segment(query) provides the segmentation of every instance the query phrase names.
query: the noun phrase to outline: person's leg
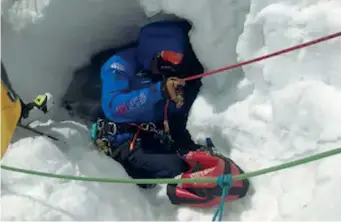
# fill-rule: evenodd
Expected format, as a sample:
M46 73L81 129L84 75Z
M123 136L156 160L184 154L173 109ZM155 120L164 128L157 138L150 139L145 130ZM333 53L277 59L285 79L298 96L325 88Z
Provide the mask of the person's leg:
M178 175L185 171L187 171L189 167L187 163L177 154L158 154L154 153L146 152L141 148L136 150L131 153L127 159L129 166L127 169L129 175L134 178L173 178Z

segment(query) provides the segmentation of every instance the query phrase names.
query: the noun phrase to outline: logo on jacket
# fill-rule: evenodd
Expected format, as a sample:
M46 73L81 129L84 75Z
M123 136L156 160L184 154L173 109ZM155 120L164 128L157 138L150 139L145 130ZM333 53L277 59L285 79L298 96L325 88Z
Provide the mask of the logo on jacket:
M142 91L139 95L127 102L127 106L129 111L136 109L140 107L146 103L147 99L146 95L145 95Z
M118 70L119 71L125 71L124 66L122 64L115 62L111 64L111 68L114 69Z

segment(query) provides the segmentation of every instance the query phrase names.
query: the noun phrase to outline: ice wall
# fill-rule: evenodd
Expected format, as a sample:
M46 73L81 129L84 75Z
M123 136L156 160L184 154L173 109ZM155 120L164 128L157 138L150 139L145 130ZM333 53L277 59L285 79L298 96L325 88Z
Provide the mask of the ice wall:
M93 53L105 49L125 44L135 39L140 26L147 21L144 12L136 1L76 0L70 1L40 0L26 1L2 1L2 58L13 86L25 100L32 99L36 94L48 91L55 95L57 102L66 90L71 80L73 71L80 66L86 64Z
M246 170L250 171L304 157L314 153L340 147L341 143L341 109L340 62L341 39L338 38L295 52L243 67L245 77L236 87L243 95L238 102L224 107L224 100L207 100L206 96L199 97L193 107L188 126L194 138L199 139L210 134L222 152L230 156ZM341 198L335 196L341 179L340 171L335 171L340 160L340 155L325 160L262 177L251 179L255 192L251 199L252 207L243 212L242 219L250 220L340 220L341 216L338 207L341 203ZM250 12L245 23L244 30L238 41L236 49L239 61L246 60L340 31L341 27L340 19L341 7L340 1L325 1L321 0L301 1L282 0L272 1L261 1L253 0L251 4ZM227 97L231 94L222 92Z

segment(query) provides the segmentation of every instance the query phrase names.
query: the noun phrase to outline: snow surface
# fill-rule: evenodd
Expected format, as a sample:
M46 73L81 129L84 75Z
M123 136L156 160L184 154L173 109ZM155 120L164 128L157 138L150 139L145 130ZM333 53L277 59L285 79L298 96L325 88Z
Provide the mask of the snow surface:
M285 0L217 0L213 1L205 0L147 0L135 1L87 0L60 1L54 0L9 1L2 0L2 58L14 87L25 100L31 99L38 93L49 91L59 99L67 88L73 69L87 62L92 53L110 46L121 45L135 38L139 27L148 21L148 17L163 12L177 15L193 22L194 27L190 35L193 46L201 62L209 70L268 53L341 30L341 2L337 0L311 0L307 1ZM339 66L341 46L340 38L315 46L232 71L205 78L203 88L192 109L187 126L195 140L200 141L210 135L219 149L234 160L247 172L341 146L341 70ZM172 206L166 198L164 185L152 191L145 191L131 185L76 182L36 177L2 170L1 211L3 220L175 220L194 221L211 220L214 209L204 210ZM226 204L224 220L263 221L286 220L341 220L341 198L340 194L341 174L339 167L340 155L314 163L252 179L252 189L246 198ZM37 128L55 135L68 143L56 142L18 130L12 143L2 162L7 165L49 172L100 177L128 177L120 165L96 151L88 141L88 129L64 115L58 109L48 117L56 121L37 122Z

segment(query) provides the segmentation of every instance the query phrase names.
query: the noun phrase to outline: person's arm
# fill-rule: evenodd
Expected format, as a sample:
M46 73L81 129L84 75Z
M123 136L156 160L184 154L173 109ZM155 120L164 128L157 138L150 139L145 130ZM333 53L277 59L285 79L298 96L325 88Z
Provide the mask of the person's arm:
M108 118L114 121L118 119L121 121L129 122L144 121L142 113L149 111L153 109L155 104L164 99L163 92L163 84L161 81L154 83L148 82L143 84L143 88L131 90L129 85L131 80L128 74L123 71L113 68L102 69L101 78L102 76L102 101L103 109Z

